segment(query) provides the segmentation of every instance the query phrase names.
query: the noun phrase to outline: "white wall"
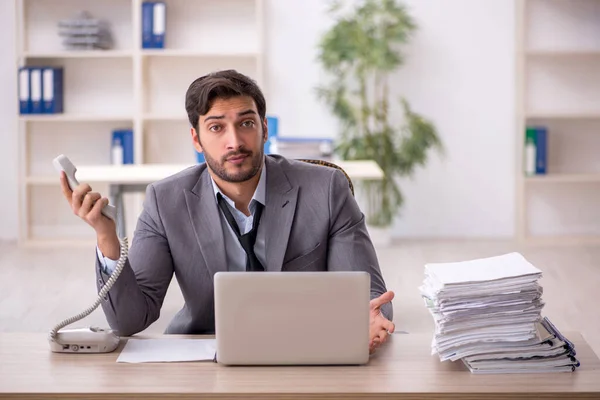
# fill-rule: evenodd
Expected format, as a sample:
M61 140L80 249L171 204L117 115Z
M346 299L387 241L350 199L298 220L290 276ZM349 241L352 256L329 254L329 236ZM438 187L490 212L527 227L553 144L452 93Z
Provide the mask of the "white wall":
M16 115L18 111L16 99L17 88L16 84L14 5L14 1L0 1L0 239L16 239L18 235L18 183L17 176L18 156L17 134L17 120Z
M434 157L427 166L416 173L414 179L401 182L406 201L395 226L395 234L399 236L436 237L510 236L514 235L515 189L515 83L514 79L515 41L514 2L503 0L407 0L408 4L420 27L410 47L408 62L399 75L398 88L406 96L415 110L432 119L438 129L446 148L446 158Z
M265 0L267 28L266 35L266 55L267 105L271 113L280 117L279 128L281 136L320 137L333 137L337 134L336 122L331 116L328 110L315 96L315 89L324 76L317 63L317 55L316 46L322 33L327 29L331 22L325 12L327 1L320 0L287 1L275 0Z
M426 168L418 171L412 181L403 181L401 187L406 201L394 229L395 236L440 237L485 236L510 236L514 234L515 165L514 62L514 6L512 1L500 0L405 0L420 27L408 50L408 61L393 83L417 111L434 121L446 147L446 159L434 156ZM281 117L282 135L328 135L335 131L335 123L312 92L320 78L320 72L314 61L316 56L315 47L319 35L329 23L322 0L305 0L301 2L271 0L267 2L268 17L268 78L271 110Z
M447 149L447 156L444 160L434 157L425 169L418 172L413 182L402 182L402 189L407 201L394 230L396 236L509 236L514 230L514 161L513 2L504 0L408 0L407 3L421 28L410 46L410 57L395 83L417 111L432 119L439 130ZM320 0L287 1L266 0L267 54L266 74L269 111L280 117L281 134L298 136L335 135L335 121L314 95L314 89L322 75L316 63L316 44L320 35L330 22L324 12L327 2ZM13 59L14 35L12 1L1 1L0 6L0 44L2 51L0 63L0 182L3 186L0 201L0 238L16 238L17 220L17 190L15 173L17 160L15 84Z

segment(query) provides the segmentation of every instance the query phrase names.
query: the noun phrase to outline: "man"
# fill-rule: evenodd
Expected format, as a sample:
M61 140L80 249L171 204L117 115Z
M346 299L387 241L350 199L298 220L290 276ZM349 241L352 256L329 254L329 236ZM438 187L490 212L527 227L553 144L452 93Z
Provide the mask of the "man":
M350 191L348 182L341 171L272 155L265 156L263 146L268 137L265 100L258 86L246 76L231 70L213 73L195 80L187 90L186 108L191 126L191 137L196 150L204 154L207 163L195 166L148 186L126 265L102 305L110 326L125 337L141 331L158 319L164 298L173 275L177 277L185 302L168 327L166 333L189 334L214 333L213 275L219 271L330 271L353 270L370 272L371 279L370 350L374 351L394 329L391 300L394 294L386 291L373 246L366 231L364 219ZM100 290L114 269L121 250L114 223L99 212L109 201L84 183L71 191L63 174L61 178L62 189L74 212L96 230L97 238L97 282Z

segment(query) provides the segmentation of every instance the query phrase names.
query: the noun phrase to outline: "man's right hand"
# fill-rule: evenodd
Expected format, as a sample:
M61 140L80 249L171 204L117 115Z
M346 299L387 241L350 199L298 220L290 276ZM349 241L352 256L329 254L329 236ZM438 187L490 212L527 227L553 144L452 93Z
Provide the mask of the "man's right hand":
M92 192L91 187L87 184L82 184L71 190L65 173L61 172L60 178L62 191L74 214L81 218L95 230L97 236L98 246L103 255L109 259L118 260L120 252L120 246L118 237L116 233L116 222L101 213L102 208L108 204L108 199L102 197L98 192Z

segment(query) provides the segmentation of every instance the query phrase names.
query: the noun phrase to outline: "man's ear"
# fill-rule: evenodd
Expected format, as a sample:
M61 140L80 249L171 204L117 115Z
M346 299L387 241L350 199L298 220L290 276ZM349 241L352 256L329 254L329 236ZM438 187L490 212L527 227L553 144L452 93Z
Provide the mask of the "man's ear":
M202 153L203 151L201 143L199 138L199 134L198 133L194 127L191 127L190 130L194 147L198 153L199 152Z
M262 125L263 123L263 144L267 142L268 138L268 126L267 119L266 116L263 120Z

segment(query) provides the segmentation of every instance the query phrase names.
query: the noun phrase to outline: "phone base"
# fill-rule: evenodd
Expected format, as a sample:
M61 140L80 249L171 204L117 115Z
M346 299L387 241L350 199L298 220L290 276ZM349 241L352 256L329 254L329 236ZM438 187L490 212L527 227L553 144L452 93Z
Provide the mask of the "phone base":
M67 329L58 332L55 339L51 338L49 340L50 348L52 352L63 353L108 353L114 351L118 346L120 342L120 338L110 329L106 330L95 327Z

